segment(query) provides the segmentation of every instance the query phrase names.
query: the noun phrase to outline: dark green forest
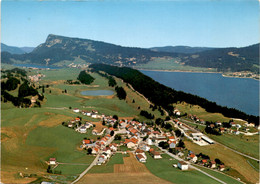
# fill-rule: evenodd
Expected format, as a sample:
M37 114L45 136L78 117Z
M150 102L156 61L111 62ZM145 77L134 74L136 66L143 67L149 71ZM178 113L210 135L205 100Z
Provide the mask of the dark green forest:
M89 85L90 84L94 81L94 78L90 75L85 72L86 71L81 71L77 79L78 79L81 83Z

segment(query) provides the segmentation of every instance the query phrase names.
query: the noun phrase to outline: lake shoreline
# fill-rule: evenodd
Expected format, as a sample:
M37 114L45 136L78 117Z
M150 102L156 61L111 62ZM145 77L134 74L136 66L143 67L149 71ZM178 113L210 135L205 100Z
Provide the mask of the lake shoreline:
M260 81L260 79L256 79L251 77L242 77L228 76L226 75L222 72L213 72L207 71L209 72L203 71L191 71L175 70L166 70L150 69L142 69L134 68L132 69L147 71L151 71L166 72L176 72L191 73L214 73L221 74L223 78L224 77L233 78L249 79L254 79L252 80Z

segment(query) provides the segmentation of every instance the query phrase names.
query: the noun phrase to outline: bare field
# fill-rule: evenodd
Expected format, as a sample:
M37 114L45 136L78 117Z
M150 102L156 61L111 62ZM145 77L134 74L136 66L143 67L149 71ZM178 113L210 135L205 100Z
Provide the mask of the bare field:
M90 122L97 126L95 128L99 133L104 129L102 128L106 128L106 126L103 126L101 122Z
M141 163L137 161L133 154L130 154L130 157L125 157L123 158L124 162L124 164L115 164L114 167L114 173L105 173L91 174L87 174L76 184L123 184L121 183L128 184L159 184L157 183L164 184L171 184L171 182L169 182L158 177L150 173L146 166ZM103 179L106 178L106 180Z
M125 164L115 164L114 167L114 173L134 173L149 172L145 165L137 161L133 154L129 154L131 155L128 157L123 157L124 163Z
M171 182L166 181L155 176L150 173L105 173L103 174L88 174L81 179L78 183L79 184L159 184L157 183L164 184L171 184Z

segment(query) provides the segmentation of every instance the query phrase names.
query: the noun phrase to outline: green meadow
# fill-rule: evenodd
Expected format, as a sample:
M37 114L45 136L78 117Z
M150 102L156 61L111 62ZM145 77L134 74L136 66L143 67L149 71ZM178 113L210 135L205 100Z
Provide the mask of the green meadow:
M192 180L192 183L198 183L203 184L203 183L207 184L209 183L211 184L220 183L205 175L198 171L194 170L182 171L178 168L173 167L173 164L177 164L179 162L168 155L164 154L161 156L164 158L156 160L152 158L149 154L145 154L147 155L147 161L145 164L149 171L153 174L159 177L176 184L190 183Z

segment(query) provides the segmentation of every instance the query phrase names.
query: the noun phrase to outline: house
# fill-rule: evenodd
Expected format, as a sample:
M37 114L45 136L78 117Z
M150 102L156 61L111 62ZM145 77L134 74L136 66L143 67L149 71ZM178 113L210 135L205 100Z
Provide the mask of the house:
M242 127L241 126L240 124L236 124L236 126L238 129Z
M56 165L56 158L50 158L49 160L49 164L52 165Z
M215 161L211 161L210 164L210 168L216 168L216 162Z
M129 148L133 148L137 146L138 142L139 141L135 138L130 138L132 139L125 139L125 140L124 144Z
M253 123L245 123L244 125L248 127L254 127L256 125Z
M187 163L183 161L179 161L177 165L181 170L188 170L188 164Z
M146 161L145 157L141 154L136 154L136 157L139 162L145 163Z
M75 121L79 122L80 120L80 118L75 118Z
M175 109L174 112L175 115L180 116L181 114L181 112L179 110Z
M155 142L155 143L159 144L161 142L167 142L167 141L166 137L161 137L159 138L154 138Z
M239 135L241 133L239 131L235 131L233 132L235 135Z
M111 127L107 129L106 132L108 134L110 134L113 130L114 132L114 128Z
M158 159L162 158L160 153L155 151L154 149L150 149L150 153L151 155L154 159Z
M202 163L204 166L207 164L207 160L205 159L204 160L203 158Z
M174 136L170 136L169 139L169 141L174 141L175 139L175 137Z
M222 127L218 129L221 131L219 132L223 133L225 130L226 129Z
M95 128L93 131L92 129L92 133L93 135L97 135L98 133L98 132Z
M144 151L149 151L150 150L150 146L146 144L143 145L139 148L142 149Z
M87 127L83 125L83 126L80 127L79 130L80 133L86 133L87 131Z
M109 148L112 150L110 151L116 152L117 150L117 144L113 143L109 145Z
M98 115L96 114L92 114L91 117L94 118L98 118Z
M198 158L197 157L194 153L192 153L189 155L189 159L193 162L195 163L196 162Z
M221 126L222 124L222 123L218 121L217 123L216 121L216 125Z
M68 125L68 127L71 127L69 128L73 127L73 123L69 122Z
M103 155L102 155L98 158L97 165L100 165L106 161L106 157Z
M99 149L96 147L95 146L92 150L92 154L96 155L97 154L98 154Z
M148 138L146 141L148 145L153 145L152 139Z
M79 113L80 110L78 108L74 108L73 111L73 112L78 113Z
M215 124L210 124L210 126L209 124L210 128L214 128L215 126Z
M219 168L220 171L224 171L225 170L225 166L224 165L220 165Z
M236 123L234 122L230 122L230 125L233 127L237 126L236 125Z
M175 148L176 146L176 141L168 141L169 147L170 148Z
M84 139L82 142L84 143L82 144L88 145L86 144L91 144L91 141L89 140Z

